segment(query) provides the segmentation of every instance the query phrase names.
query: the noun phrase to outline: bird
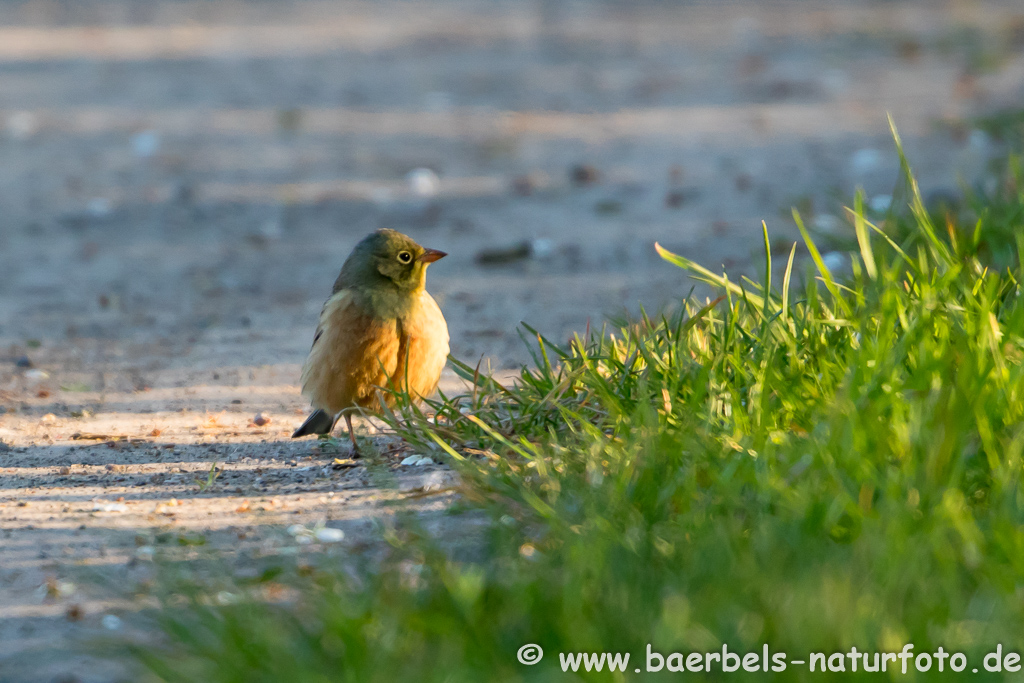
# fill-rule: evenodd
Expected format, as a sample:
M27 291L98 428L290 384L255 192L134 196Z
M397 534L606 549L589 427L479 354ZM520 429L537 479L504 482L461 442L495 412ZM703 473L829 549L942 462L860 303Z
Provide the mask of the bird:
M436 388L449 353L449 335L447 325L439 306L425 288L426 267L447 255L444 251L422 247L410 237L392 229L379 229L357 243L345 261L319 317L311 348L301 373L302 394L310 400L313 411L293 433L291 438L332 433L340 415L345 418L354 458L360 455L351 419L353 412L372 411L394 403L395 395L385 389L406 393L415 400L429 396Z

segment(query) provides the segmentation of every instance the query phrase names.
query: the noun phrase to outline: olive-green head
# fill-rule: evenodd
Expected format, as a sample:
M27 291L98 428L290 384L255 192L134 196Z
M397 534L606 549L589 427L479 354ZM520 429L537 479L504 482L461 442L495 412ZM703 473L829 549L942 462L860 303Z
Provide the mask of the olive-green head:
M426 269L429 264L445 256L445 252L424 248L406 235L390 229L380 229L364 238L356 245L344 264L334 287L335 292L348 288L366 288L393 287L403 291L413 292L424 287Z

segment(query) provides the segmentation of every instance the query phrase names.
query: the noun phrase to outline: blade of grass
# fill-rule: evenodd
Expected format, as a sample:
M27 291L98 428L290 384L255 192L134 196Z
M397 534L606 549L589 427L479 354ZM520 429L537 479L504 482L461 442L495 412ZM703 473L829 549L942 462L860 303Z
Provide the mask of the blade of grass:
M878 275L875 261L868 233L865 225L864 212L864 194L862 190L858 190L855 196L854 205L854 222L856 235L865 269L870 279L876 280Z
M835 304L844 309L848 313L849 309L844 297L842 297L836 285L830 270L824 262L818 249L806 228L798 211L794 208L792 211L792 215L803 238L806 246L827 288L832 295Z
M791 249L783 281L782 300L782 319L787 321L788 315L790 286L795 254L797 246L797 242L794 242Z
M763 308L763 313L765 318L769 317L768 305L771 298L772 286L772 261L770 241L767 228L766 222L762 220L762 229L765 252L765 279L763 289L765 297Z
M655 248L660 257L672 264L697 274L699 279L736 295L742 295L742 289L735 283L730 282L727 278L716 274L712 271L680 255L671 252L663 248L659 243L655 243ZM761 296L750 294L748 299L756 306L764 306L765 300Z

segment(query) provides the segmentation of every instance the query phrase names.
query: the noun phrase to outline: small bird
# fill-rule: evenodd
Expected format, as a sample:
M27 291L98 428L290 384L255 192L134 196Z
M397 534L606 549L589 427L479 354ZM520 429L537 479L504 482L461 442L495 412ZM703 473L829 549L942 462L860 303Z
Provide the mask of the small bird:
M446 322L437 304L425 288L426 266L448 255L442 251L424 248L406 235L390 229L380 229L359 242L348 257L321 312L310 352L301 374L302 394L310 399L314 410L291 437L331 433L339 416L344 415L355 456L359 453L351 421L352 412L379 408L379 400L392 405L395 396L378 389L394 389L419 399L435 391L449 351L449 336Z

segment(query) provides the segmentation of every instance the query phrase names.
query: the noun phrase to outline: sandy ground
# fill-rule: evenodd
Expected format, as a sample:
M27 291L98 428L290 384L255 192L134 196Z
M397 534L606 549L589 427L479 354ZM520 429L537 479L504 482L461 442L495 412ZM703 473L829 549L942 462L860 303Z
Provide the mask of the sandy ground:
M415 512L437 537L471 535L480 522L474 515L445 515L459 482L447 467L431 462L401 465L413 452L397 439L377 435L374 423L362 422L359 432L373 438L375 451L356 461L349 457L347 438L338 446L288 438L305 407L291 384L296 368L285 366L282 378L276 368L256 369L233 386L200 386L196 376L154 375L155 383L190 384L189 388L150 389L142 392L83 393L72 413L93 410L89 417L67 417L61 407L43 416L7 417L3 431L10 443L2 449L0 512L0 680L72 680L115 680L125 672L120 667L88 657L98 639L138 629L137 610L154 603L154 560L179 561L223 551L229 571L249 577L274 560L338 549L335 556L365 552L397 512ZM321 526L344 531L340 541L314 535ZM305 545L293 525L302 525L313 534L314 542ZM445 380L448 390L457 390L456 382Z
M325 523L348 534L334 552L355 552L398 509L418 510L444 534L452 475L441 465L400 466L408 452L385 438L378 466L331 469L332 457L287 438L307 407L295 385L320 307L351 245L373 228L391 226L451 255L431 268L428 283L449 321L454 355L508 369L529 359L515 329L524 320L557 341L628 309L669 307L692 286L684 275L654 256L653 241L731 273L756 271L762 219L784 249L794 236L788 208L798 204L830 249L843 245L842 204L857 185L882 202L897 174L884 113L894 114L927 195L957 193L958 181L982 185L999 143L969 128L969 117L1020 102L1024 92L1024 10L1017 1L712 2L520 0L290 2L101 0L85 3L28 0L0 2L0 483L0 681L112 681L126 671L87 657L89 638L131 618L142 603L78 578L85 569L132 590L163 545L202 535L210 548L269 555L298 548L288 525ZM214 463L222 470L211 486L203 486ZM272 420L260 428L251 423L258 412Z

